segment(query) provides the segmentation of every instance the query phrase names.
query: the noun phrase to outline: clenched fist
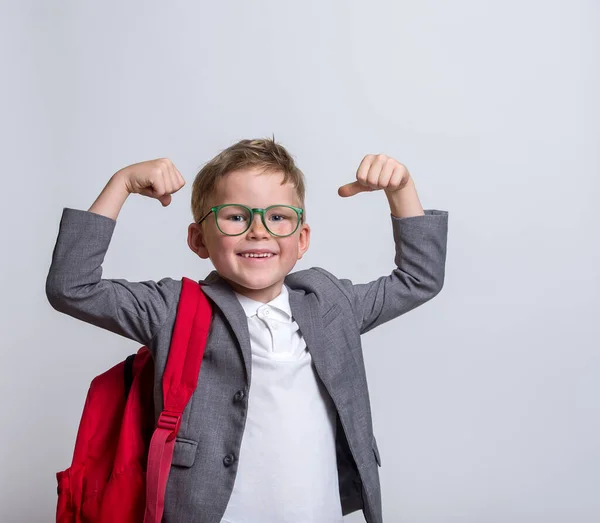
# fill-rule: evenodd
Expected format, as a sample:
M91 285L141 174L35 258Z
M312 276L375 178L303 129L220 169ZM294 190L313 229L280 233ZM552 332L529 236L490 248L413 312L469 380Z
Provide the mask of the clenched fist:
M168 206L171 202L171 194L175 193L185 185L185 181L179 171L169 159L165 158L160 158L130 165L122 169L116 174L122 178L129 193L135 193L154 198L159 200L163 206Z
M407 184L410 179L410 175L406 167L396 160L385 155L381 154L376 155L370 154L364 157L360 164L356 174L357 181L344 185L338 189L338 194L343 197L348 197L366 191L371 191L383 189L387 194L400 190Z

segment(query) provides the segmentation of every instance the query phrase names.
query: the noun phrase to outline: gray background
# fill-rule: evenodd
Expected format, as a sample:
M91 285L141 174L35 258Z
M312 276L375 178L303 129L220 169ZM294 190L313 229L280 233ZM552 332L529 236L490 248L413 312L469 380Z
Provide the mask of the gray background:
M598 212L600 3L594 1L316 2L140 2L15 2L3 2L0 20L2 170L1 342L0 522L50 522L55 511L55 472L68 467L88 383L93 377L138 348L137 344L55 312L46 301L44 284L63 206L88 209L113 172L128 164L164 156L171 158L188 182L169 207L135 194L120 214L103 276L142 280L168 276L202 278L213 268L186 247L191 182L198 168L221 149L242 138L274 135L295 155L308 180L307 210L313 230L310 251L296 269L317 265L360 283L389 272L394 264L388 204L380 192L341 199L336 188L351 181L364 154L383 152L398 159L411 170L424 206L451 212L446 287L435 300L363 337L376 432L381 447L384 514L387 522L416 523L590 523L600 521L599 296L600 257ZM364 521L360 513L347 518L349 522Z

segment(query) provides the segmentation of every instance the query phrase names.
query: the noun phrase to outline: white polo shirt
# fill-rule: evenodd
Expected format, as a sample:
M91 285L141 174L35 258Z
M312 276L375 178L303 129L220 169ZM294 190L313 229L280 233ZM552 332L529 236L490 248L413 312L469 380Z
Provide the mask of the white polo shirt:
M283 285L281 294L266 304L235 293L247 316L252 350L252 377L248 403L247 418L242 440L235 485L221 523L343 523L339 493L335 443L336 417L335 408L326 390L315 371L311 356L297 324L291 316L288 289Z

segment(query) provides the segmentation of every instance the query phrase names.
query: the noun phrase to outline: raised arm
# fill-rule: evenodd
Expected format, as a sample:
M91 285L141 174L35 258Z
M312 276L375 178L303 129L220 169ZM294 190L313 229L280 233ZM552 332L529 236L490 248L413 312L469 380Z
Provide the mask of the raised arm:
M439 293L444 283L447 242L448 212L432 210L424 211L419 200L413 180L405 166L393 159L383 155L367 155L361 163L357 172L357 181L339 188L339 195L345 197L368 191L383 190L387 197L391 213L393 236L395 244L395 268L390 274L365 284L354 284L349 280L337 280L337 284L351 301L362 334L421 305Z
M59 231L46 283L46 295L51 305L58 311L147 345L167 317L170 309L177 303L181 282L167 277L159 281L130 282L124 279L102 279L102 266L116 223L116 219L129 194L137 193L156 198L165 206L170 203L171 195L186 183L170 160L160 159L129 166L114 174L88 211L65 208L60 222Z

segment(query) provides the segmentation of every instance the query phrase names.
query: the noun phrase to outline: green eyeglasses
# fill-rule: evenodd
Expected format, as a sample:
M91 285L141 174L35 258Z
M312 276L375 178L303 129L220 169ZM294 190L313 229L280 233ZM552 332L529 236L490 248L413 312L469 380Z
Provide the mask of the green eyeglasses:
M299 226L303 213L303 209L288 205L276 205L270 206L265 209L261 208L250 208L244 205L238 204L223 204L211 208L209 212L200 220L196 223L201 224L211 213L215 213L215 218L218 229L224 234L230 236L235 236L243 234L248 230L253 222L255 214L260 214L262 222L265 228L271 235L279 237L285 237L294 233Z

